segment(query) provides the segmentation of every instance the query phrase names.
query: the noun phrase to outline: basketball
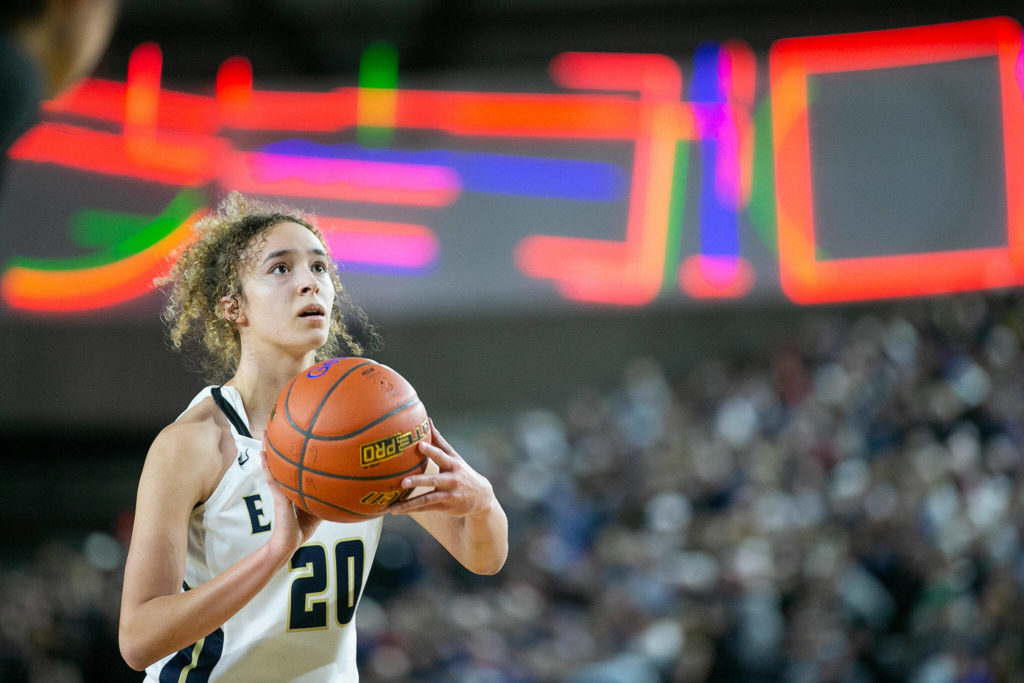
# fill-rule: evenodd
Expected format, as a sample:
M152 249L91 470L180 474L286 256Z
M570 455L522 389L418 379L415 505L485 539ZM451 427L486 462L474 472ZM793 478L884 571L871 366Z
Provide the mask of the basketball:
M408 497L411 491L400 486L403 477L424 472L429 459L419 453L417 443L430 439L430 427L426 410L410 383L394 370L367 358L351 357L324 360L294 377L279 394L268 420L265 447L270 472L289 498L298 506L323 519L338 522L356 522L379 517L392 504Z

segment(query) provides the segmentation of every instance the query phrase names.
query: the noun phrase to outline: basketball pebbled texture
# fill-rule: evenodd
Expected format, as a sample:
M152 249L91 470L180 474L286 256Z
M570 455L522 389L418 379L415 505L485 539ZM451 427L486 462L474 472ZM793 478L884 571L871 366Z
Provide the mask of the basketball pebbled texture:
M305 370L290 381L278 396L268 421L265 445L270 472L294 504L327 521L356 522L384 515L390 505L407 497L410 491L399 486L403 477L424 472L428 459L420 454L416 446L422 440L430 441L430 427L427 412L411 384L397 372L368 358L330 358Z

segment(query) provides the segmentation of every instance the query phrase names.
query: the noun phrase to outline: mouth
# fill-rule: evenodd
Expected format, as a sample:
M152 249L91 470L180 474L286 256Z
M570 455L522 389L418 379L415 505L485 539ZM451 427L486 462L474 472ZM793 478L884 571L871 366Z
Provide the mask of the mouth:
M325 315L325 308L319 304L310 304L300 311L298 317L309 319L324 319Z

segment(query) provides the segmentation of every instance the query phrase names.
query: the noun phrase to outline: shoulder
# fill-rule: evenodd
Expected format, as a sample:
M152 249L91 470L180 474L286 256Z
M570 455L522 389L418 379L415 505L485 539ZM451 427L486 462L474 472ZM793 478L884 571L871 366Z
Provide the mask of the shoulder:
M221 439L221 429L216 416L217 409L212 399L207 398L188 410L177 420L164 428L157 436L150 451L175 451L192 453L198 451L209 452L216 449Z
M205 500L217 485L225 470L235 456L233 438L226 420L211 398L207 398L191 408L174 422L164 428L153 441L146 459L146 465L165 472L173 472L176 479L190 481L200 501Z

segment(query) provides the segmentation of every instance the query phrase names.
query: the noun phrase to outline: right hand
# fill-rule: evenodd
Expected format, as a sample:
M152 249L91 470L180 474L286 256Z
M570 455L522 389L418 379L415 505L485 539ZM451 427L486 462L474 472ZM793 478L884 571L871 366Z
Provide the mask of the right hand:
M294 504L286 495L269 470L266 451L262 450L260 454L265 479L272 494L274 506L274 526L269 544L274 544L287 558L313 534L322 520ZM264 443L266 437L264 432Z

